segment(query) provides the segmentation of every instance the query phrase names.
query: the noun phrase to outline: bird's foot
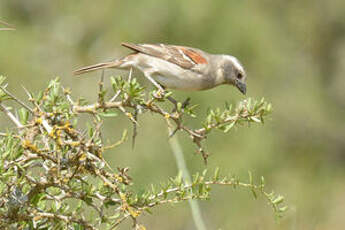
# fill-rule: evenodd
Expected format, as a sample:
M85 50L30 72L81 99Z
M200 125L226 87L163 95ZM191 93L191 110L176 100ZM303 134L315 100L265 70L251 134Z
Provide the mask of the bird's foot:
M153 92L153 96L157 99L163 99L166 93L166 91L162 88L158 88L158 90Z

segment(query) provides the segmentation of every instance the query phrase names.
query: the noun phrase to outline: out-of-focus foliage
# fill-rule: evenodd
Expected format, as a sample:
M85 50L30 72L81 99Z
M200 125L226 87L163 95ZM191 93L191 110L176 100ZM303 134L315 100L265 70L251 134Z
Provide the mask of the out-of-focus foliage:
M0 21L0 31L10 30L14 30L14 28L12 28L10 27L12 26L7 23L3 21Z
M291 1L274 0L248 1L219 0L211 1L154 0L132 1L44 1L2 0L0 4L0 19L14 25L16 31L3 31L0 36L0 73L8 76L12 91L22 93L20 85L25 85L31 90L38 90L53 76L59 75L64 84L71 86L73 94L92 99L98 96L94 93L97 86L97 74L91 74L82 78L73 78L71 72L77 67L122 56L129 51L119 47L120 41L143 42L159 42L188 45L201 48L211 52L233 54L244 64L248 73L248 95L252 97L264 97L273 104L274 110L271 121L262 127L234 129L228 136L212 133L207 140L207 149L211 154L207 168L223 167L229 168L238 175L244 175L249 168L256 175L262 175L289 198L288 202L292 207L279 226L272 222L271 214L265 206L255 205L240 195L229 195L221 189L214 189L213 202L201 204L209 228L236 229L261 227L265 229L342 229L345 224L343 216L345 209L344 187L345 173L344 167L345 139L345 92L343 88L345 84L345 0L323 1L319 0ZM153 180L157 182L176 173L173 157L163 153L171 151L165 144L166 130L159 129L160 125L155 116L145 115L141 120L145 125L138 127L137 143L133 151L130 143L118 147L128 155L104 154L111 164L121 159L124 165L130 166L133 178L137 178L137 189ZM223 106L224 101L239 101L240 95L231 88L223 86L209 91L188 93L182 92L173 93L181 98L191 97L192 102L200 105L195 111L202 113L209 107L215 108ZM172 216L170 208L162 208L159 217L160 221L148 221L148 227L155 229L191 229L192 225L187 206L181 205L178 214ZM198 155L192 155L196 148L187 138L183 145L189 166L193 172L204 168ZM116 131L128 125L127 120L115 125L110 119L105 119L105 138L121 138ZM187 121L196 126L205 119L206 115ZM108 82L105 89L112 87ZM3 118L2 124L8 121Z

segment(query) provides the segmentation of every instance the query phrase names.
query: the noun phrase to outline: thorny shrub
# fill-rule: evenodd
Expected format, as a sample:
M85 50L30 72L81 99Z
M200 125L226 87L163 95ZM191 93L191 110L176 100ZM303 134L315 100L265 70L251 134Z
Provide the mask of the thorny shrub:
M132 189L132 180L129 174L128 168L110 167L103 158L104 151L110 149L117 151L116 147L126 140L127 132L123 130L123 137L114 144L107 146L102 139L102 117L114 117L124 115L132 122L134 129L133 139L135 139L138 116L147 112L158 114L166 121L168 126L174 127L172 135L178 132L186 132L195 144L196 148L206 163L208 153L203 149L202 142L210 132L216 129L228 132L235 126L248 123L263 123L264 117L270 113L271 105L264 100L244 99L233 110L230 105L223 109L208 110L206 119L198 129L193 129L184 124L181 116L195 116L194 105L189 105L189 101L177 102L172 98L171 92L147 92L138 83L135 78L127 80L120 78L111 78L112 95L104 89L102 80L99 84L98 100L92 104L81 99L73 100L68 89L63 88L58 79L52 80L46 89L34 94L25 89L29 102L22 101L8 90L1 76L0 109L15 126L0 133L0 229L115 229L127 219L133 221L133 229L146 229L143 225L138 223L138 218L146 212L151 213L155 206L176 203L191 199L209 199L210 189L214 185L248 189L254 196L261 195L268 201L277 217L280 217L287 208L281 204L285 198L272 192L266 192L264 178L255 185L250 172L248 182L243 182L234 176L222 176L217 168L213 173L204 171L193 176L192 182L188 183L183 180L180 174L157 186L153 185L139 193ZM83 113L89 113L91 126L78 125L78 117ZM172 100L175 105L171 112L162 108L162 103L171 103ZM9 102L15 106L9 107Z

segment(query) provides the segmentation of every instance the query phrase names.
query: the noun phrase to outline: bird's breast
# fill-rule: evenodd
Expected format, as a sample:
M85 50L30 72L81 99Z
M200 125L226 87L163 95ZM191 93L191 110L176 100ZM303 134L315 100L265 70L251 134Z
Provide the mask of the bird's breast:
M161 59L153 57L150 57L150 62L145 62L145 64L137 66L143 72L148 74L155 80L160 84L167 88L171 89L184 90L202 90L207 89L213 87L209 77L205 76L198 72L192 71L194 70L185 69L177 65Z

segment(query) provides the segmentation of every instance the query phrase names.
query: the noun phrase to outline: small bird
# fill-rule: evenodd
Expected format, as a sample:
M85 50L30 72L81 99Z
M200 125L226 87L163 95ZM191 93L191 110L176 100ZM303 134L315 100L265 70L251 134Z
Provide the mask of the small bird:
M122 46L127 47L135 52L122 58L112 61L97 64L85 67L74 71L75 76L92 71L105 68L128 69L137 69L143 72L144 76L154 84L158 89L162 90L166 88L181 90L203 90L210 89L222 84L234 85L241 93L246 94L246 74L240 62L234 56L226 55L210 54L199 49L183 46L159 44L144 44L122 43Z

